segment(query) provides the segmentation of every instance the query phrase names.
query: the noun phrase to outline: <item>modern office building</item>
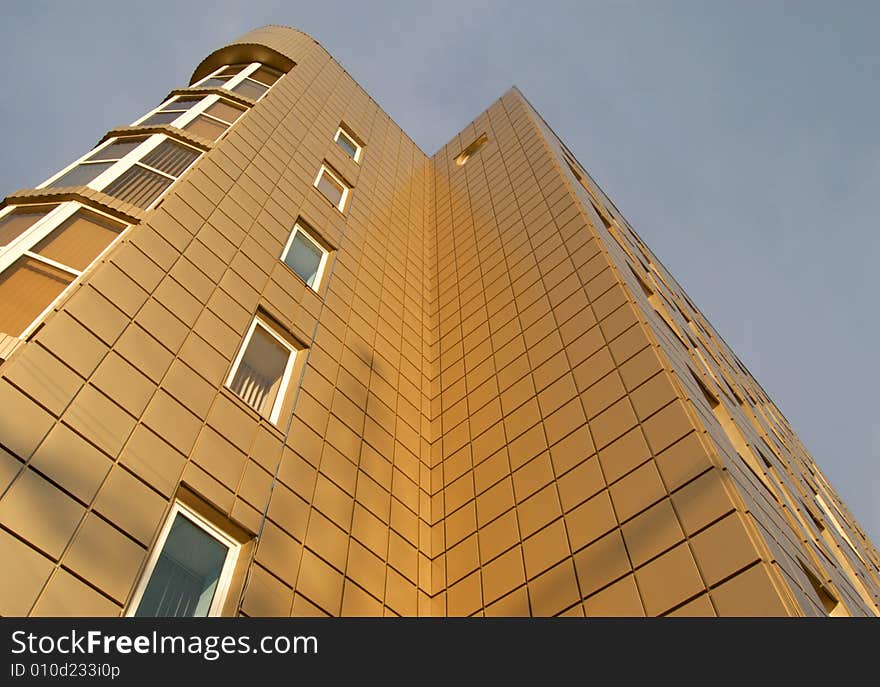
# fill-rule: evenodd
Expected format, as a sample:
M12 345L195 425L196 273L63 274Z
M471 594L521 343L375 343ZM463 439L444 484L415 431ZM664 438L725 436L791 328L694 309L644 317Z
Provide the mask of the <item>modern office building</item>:
M552 130L516 88L506 93L433 156L426 155L314 39L288 27L258 28L206 57L189 79L131 125L118 127L43 184L7 195L0 216L0 615L606 615L878 615L879 555L764 391Z

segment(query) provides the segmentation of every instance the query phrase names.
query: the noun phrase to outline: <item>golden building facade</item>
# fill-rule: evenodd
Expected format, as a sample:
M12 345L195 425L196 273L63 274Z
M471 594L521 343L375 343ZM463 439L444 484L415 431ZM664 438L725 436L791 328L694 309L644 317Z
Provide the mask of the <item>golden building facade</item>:
M131 125L110 130L100 144L40 186L8 195L0 213L0 533L0 615L536 615L878 615L879 555L769 398L555 134L516 89L510 90L434 155L425 155L316 40L288 27L259 28L205 58L189 82Z

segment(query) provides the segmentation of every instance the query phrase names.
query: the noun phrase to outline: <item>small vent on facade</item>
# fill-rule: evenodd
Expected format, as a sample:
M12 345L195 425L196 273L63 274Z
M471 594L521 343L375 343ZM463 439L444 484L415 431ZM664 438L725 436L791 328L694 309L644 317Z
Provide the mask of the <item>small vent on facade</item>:
M487 134L483 133L473 142L464 149L455 159L456 165L462 166L488 142L488 138Z

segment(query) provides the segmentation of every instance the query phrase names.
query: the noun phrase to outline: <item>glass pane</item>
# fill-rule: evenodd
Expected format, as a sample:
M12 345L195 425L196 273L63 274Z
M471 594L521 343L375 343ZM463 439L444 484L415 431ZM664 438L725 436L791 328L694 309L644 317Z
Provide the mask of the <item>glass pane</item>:
M51 211L54 207L38 206L39 207L20 208L0 218L0 247L7 245Z
M357 153L357 146L344 132L340 131L337 140L338 145L344 149L350 157L355 158Z
M239 116L244 112L243 108L231 104L225 101L218 101L206 108L205 113L218 118L231 124L236 121Z
M102 192L142 208L147 208L174 182L169 178L135 164L105 187Z
M124 227L94 214L83 211L79 211L49 234L32 249L33 252L77 270L81 271L87 268L101 252L114 241Z
M228 125L205 116L199 115L182 128L194 134L202 136L210 140L216 140L228 129Z
M115 163L111 162L103 162L99 163L91 163L78 165L50 184L50 187L56 188L61 187L86 185L103 172L111 167Z
M291 351L283 345L262 327L257 325L254 330L231 383L229 387L247 403L264 416L270 416Z
M13 336L19 336L62 292L76 278L70 274L29 257L22 256L0 275L0 332Z
M256 80L268 86L272 85L282 76L281 72L262 65L257 71L249 75L249 78Z
M249 62L248 64L238 64L226 66L219 74L227 77L232 76L237 74L245 68L249 66Z
M268 87L257 82L245 78L243 81L231 89L234 92L256 100L260 98L268 89Z
M324 253L301 231L296 232L284 261L298 275L310 286L314 286L314 281Z
M92 161L104 160L115 161L120 159L133 150L144 141L146 140L143 136L136 138L129 138L118 140L108 145L104 148L91 155L87 160Z
M166 139L142 158L141 162L153 168L175 177L179 177L185 170L200 154L197 150Z
M156 126L170 123L181 116L182 112L178 111L160 111L143 120L138 126Z
M201 83L196 86L199 88L222 88L228 79L228 77L223 78L213 78L207 79Z
M338 208L343 194L344 189L341 184L334 179L324 170L321 175L316 187Z
M229 548L184 516L177 514L169 532L136 612L135 617L204 617L208 614Z
M188 110L194 106L197 103L204 99L203 95L194 97L178 97L163 107L162 110L174 110L183 111Z

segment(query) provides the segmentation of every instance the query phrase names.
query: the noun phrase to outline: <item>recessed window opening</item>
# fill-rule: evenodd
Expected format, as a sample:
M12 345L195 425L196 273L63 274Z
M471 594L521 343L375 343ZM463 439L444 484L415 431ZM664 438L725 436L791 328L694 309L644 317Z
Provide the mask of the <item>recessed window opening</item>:
M330 170L326 164L322 164L315 180L314 185L340 212L344 211L351 188L336 174Z
M849 614L843 605L808 567L803 562L799 561L802 570L808 579L813 590L826 614L830 617L849 617Z
M839 520L832 511L823 497L819 494L815 492L814 497L817 503L820 507L828 520L854 553L864 562L864 560L852 541L841 525Z
M234 362L226 383L228 387L246 403L274 424L278 420L292 373L296 352L291 344L281 337L267 321L257 316L252 323Z
M334 140L355 162L359 162L362 154L363 148L357 141L353 134L341 125L335 133Z
M313 231L298 219L280 258L313 290L318 291L327 262L329 253L313 236Z
M462 166L488 142L488 137L486 133L483 133L473 142L464 149L455 159L455 165Z
M773 497L778 501L778 497L762 468L762 464L752 450L743 434L731 416L727 408L717 397L714 393L710 393L705 385L694 375L715 417L734 449L746 465Z
M135 593L129 614L138 617L199 617L219 615L224 603L240 548L240 544L193 511L176 502L161 532L155 548L149 560L141 583Z

